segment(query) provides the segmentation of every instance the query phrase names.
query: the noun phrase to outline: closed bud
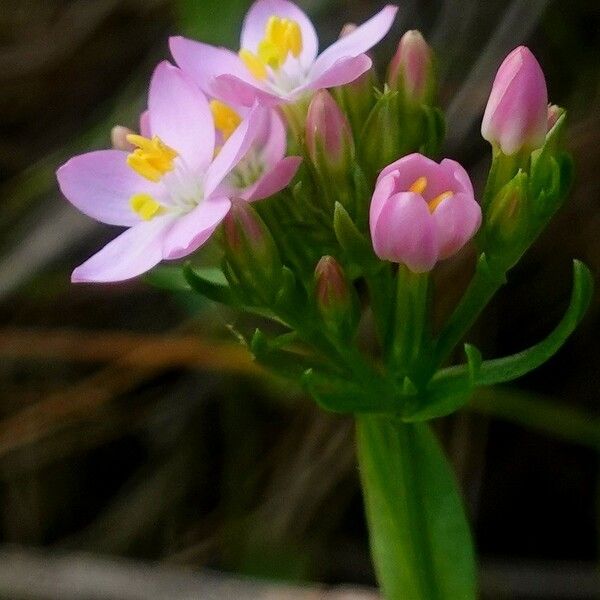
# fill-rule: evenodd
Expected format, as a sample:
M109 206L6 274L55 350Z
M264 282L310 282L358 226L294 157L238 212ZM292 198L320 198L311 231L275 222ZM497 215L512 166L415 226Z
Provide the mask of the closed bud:
M549 104L547 112L547 132L549 133L554 127L557 123L559 119L565 112L565 110L557 105L553 104Z
M548 102L546 82L541 68L537 60L528 48L521 46L514 50L505 58L496 75L485 111L481 128L482 136L505 155L513 155L523 150L526 154L541 147L544 143L548 129Z
M354 157L354 142L349 124L345 116L331 94L325 90L321 90L314 95L309 107L306 122L305 140L309 156L316 167L323 170L327 173L345 171Z
M331 256L323 256L319 261L315 269L315 298L318 309L326 326L339 335L343 335L352 333L357 322L357 305L354 290L349 283L338 261Z
M528 201L528 175L520 170L516 176L503 187L492 199L486 211L484 236L485 234L485 252L492 260L500 261L505 269L510 268L518 259L529 241L530 215L530 207Z
M388 68L387 83L390 89L400 92L405 100L410 103L421 104L432 104L435 91L435 79L432 50L418 30L412 30L406 32L401 38L396 52Z
M223 222L223 237L226 259L242 285L257 292L262 299L271 298L277 287L281 276L282 265L277 248L271 234L260 217L250 204L242 200L238 200L233 202L230 210Z

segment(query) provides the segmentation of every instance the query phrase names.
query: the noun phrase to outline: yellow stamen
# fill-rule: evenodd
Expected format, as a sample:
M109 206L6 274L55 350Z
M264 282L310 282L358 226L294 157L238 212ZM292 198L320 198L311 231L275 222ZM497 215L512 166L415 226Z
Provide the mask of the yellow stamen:
M217 100L211 100L210 106L214 121L215 127L222 135L224 141L228 139L237 128L241 122L241 118L238 113L234 111L231 107Z
M150 194L140 193L132 196L130 200L130 204L131 208L138 216L144 220L149 220L158 215L163 213L164 209Z
M165 144L156 136L151 139L146 138L140 135L130 134L125 137L128 142L139 147L127 156L127 164L140 175L154 182L158 182L165 173L173 170L173 161L178 156L177 152Z
M453 192L447 191L440 194L434 198L430 202L429 200L428 206L430 213L433 213L438 206L445 200L453 196Z
M419 194L422 194L425 190L427 186L428 182L425 176L420 177L410 186L408 191Z
M265 79L267 75L266 66L276 71L285 63L289 54L297 58L303 50L302 31L297 22L290 19L278 17L273 15L267 21L264 38L259 42L256 55L245 49L240 50L239 55L252 74L259 79Z
M262 80L266 79L268 74L265 66L257 56L248 50L242 48L239 52L239 57L244 63L246 67L255 78Z

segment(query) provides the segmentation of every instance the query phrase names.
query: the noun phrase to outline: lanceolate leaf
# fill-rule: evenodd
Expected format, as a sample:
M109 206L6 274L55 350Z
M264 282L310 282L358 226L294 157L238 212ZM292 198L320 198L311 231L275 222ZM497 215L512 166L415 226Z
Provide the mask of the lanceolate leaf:
M370 540L377 576L385 599L436 600L473 600L475 596L475 565L471 536L462 501L450 466L429 426L423 423L407 424L388 416L357 416L357 445L361 479L363 484L367 517L370 527Z

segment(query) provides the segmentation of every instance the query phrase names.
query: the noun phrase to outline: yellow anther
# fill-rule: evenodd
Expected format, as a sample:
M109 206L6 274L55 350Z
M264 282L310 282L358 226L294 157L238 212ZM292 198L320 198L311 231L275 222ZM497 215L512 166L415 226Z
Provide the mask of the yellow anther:
M239 114L226 104L216 100L211 100L210 106L213 117L215 128L222 134L223 140L227 140L237 128L241 122L241 118Z
M158 215L163 213L164 209L151 195L143 193L133 195L130 199L130 207L142 220L149 220Z
M248 50L242 48L239 52L239 57L244 63L246 67L254 77L258 79L263 80L267 78L268 73L265 66L257 56Z
M453 196L453 192L447 191L440 194L434 198L430 202L429 200L428 206L430 213L433 213L438 206L445 200Z
M280 68L285 62L290 53L295 57L299 56L302 50L302 33L299 24L292 20L275 16L271 16L266 24L265 36L258 46L258 56L263 63L274 69Z
M426 177L422 176L415 180L411 186L410 186L408 191L419 194L422 194L425 190L427 186L428 182Z
M146 138L140 135L130 134L125 137L128 142L138 147L131 153L127 156L127 164L140 175L154 182L158 182L165 173L173 170L173 161L178 156L177 152L165 144L156 136L151 139Z

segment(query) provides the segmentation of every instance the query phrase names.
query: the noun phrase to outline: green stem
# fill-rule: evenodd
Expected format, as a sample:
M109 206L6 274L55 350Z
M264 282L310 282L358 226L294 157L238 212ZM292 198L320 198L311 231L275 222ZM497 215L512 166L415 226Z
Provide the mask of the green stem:
M409 424L389 416L357 415L357 449L374 565L384 598L390 600L469 600L475 599L475 570L471 538L463 507L451 469L428 425L423 423Z
M411 272L405 265L398 266L395 313L394 338L390 360L390 367L393 373L398 373L401 377L412 372L414 367L419 361L425 342L428 311L428 273L418 274Z

